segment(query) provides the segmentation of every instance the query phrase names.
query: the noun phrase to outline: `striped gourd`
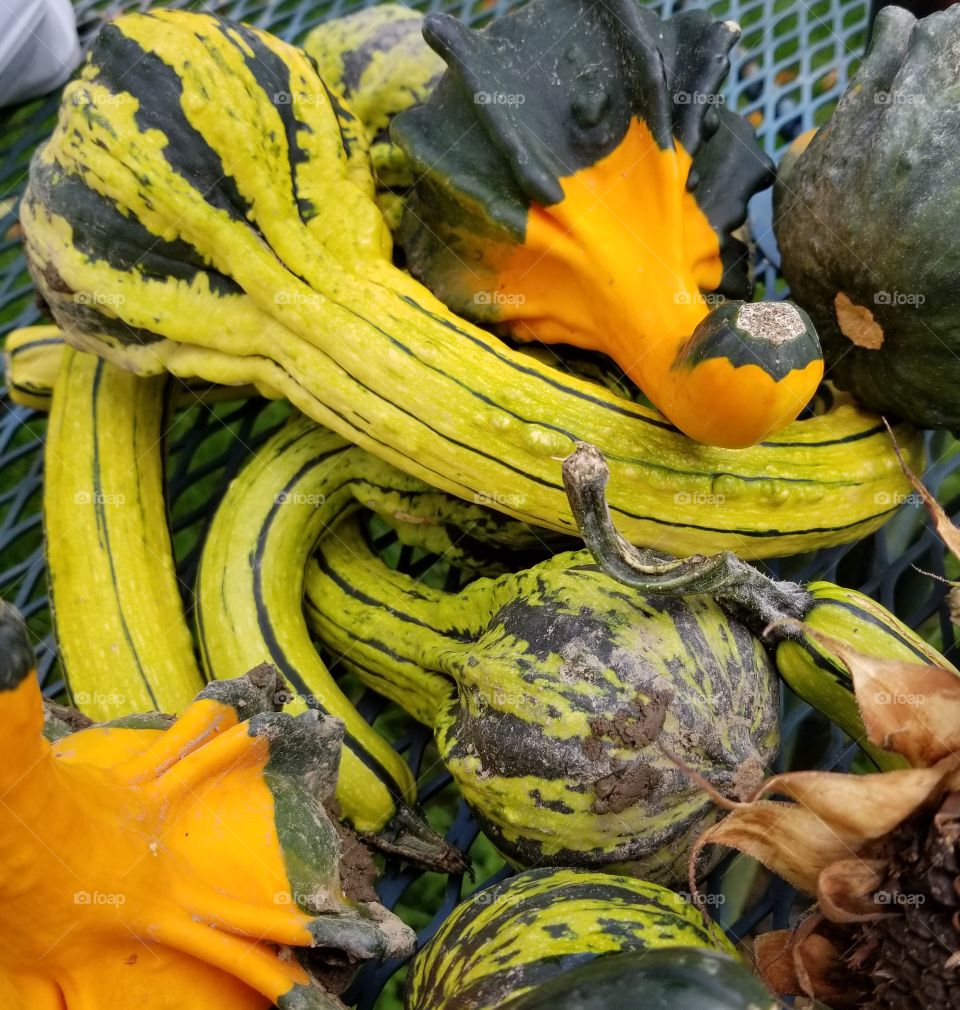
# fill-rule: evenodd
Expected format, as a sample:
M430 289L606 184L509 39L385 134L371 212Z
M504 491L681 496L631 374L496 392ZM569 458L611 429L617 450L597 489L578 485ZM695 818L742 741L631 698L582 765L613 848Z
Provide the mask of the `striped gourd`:
M655 412L513 351L493 336L453 315L421 285L392 265L390 235L373 200L374 184L349 112L327 92L306 55L267 34L204 14L156 11L121 17L103 28L78 79L68 86L55 133L34 159L21 213L32 275L70 341L145 375L168 371L220 383L255 383L269 393L285 395L305 413L418 477L469 500L478 495L518 518L566 532L575 529L560 478L560 462L580 440L599 444L615 466L614 503L629 539L679 553L735 548L750 557L780 555L848 541L877 528L893 512L892 500L908 488L878 418L844 401L748 450L721 450L692 443ZM916 468L921 450L918 436L902 427L896 435Z
M655 950L628 951L583 964L537 988L513 1005L516 1010L555 1010L560 1005L566 1010L620 1010L636 1005L637 995L642 992L644 1010L780 1010L782 1005L744 964L729 955L703 948L666 948Z
M826 582L813 582L805 587L810 602L802 617L802 631L792 627L772 630L776 666L784 681L801 697L819 711L825 714L859 744L882 771L906 767L906 761L899 755L876 747L866 738L862 718L854 695L851 675L844 661L822 639L816 640L810 632L838 641L862 654L883 659L934 666L959 674L954 665L884 607L864 594Z
M770 643L778 671L794 692L833 721L856 741L881 771L906 767L906 761L898 754L877 748L869 741L854 693L851 672L836 646L885 660L933 666L959 674L954 665L880 604L860 592L821 581L802 586L788 582L775 582L731 554L676 560L655 551L636 551L617 533L606 505L604 491L608 473L603 457L593 446L582 446L564 465L564 476L573 510L588 548L603 571L639 592L644 599L655 593L670 598L692 593L708 593L725 609L747 623Z
M192 639L184 615L167 522L163 484L164 378L140 378L94 356L66 348L55 388L45 447L43 510L49 590L59 654L73 703L86 714L100 721L151 710L178 712L192 701L204 682L194 656Z
M412 812L417 788L407 764L366 722L337 686L317 652L304 619L302 603L306 561L321 535L344 516L366 503L386 516L435 527L443 534L453 504L459 522L475 521L489 532L491 525L520 526L499 516L494 521L487 510L455 501L305 418L296 417L258 450L229 488L216 513L203 548L197 586L197 629L205 671L211 678L228 679L265 661L277 667L298 695L290 709L297 712L307 703L344 721L345 735L337 795L343 816L362 832L376 832L379 847L449 870L460 861ZM502 536L513 543L524 531L506 529Z
M663 883L684 879L691 838L720 814L709 798L672 759L676 755L728 794L746 796L758 785L778 743L777 679L759 641L706 597L674 601L632 599L596 567L586 551L561 554L526 571L472 582L457 594L434 590L388 567L369 549L357 520L351 518L323 539L307 571L307 617L329 651L349 670L433 729L441 757L490 840L515 865L629 866L631 872Z
M14 402L38 411L50 411L54 385L66 350L68 346L59 327L51 324L39 324L14 330L7 335L4 345L4 375L10 397ZM167 395L173 408L188 408L202 403L207 404L257 395L253 386L224 386L194 381L168 383Z
M415 959L407 983L405 1010L489 1010L511 1006L526 993L586 962L628 950L641 951L696 947L736 954L720 930L680 895L654 883L618 875L571 869L540 868L523 873L477 893L457 907Z
M395 115L425 101L447 66L425 41L422 33L423 15L398 4L375 5L323 23L312 30L304 40L303 48L315 61L323 82L339 94L362 123L370 140L370 158L377 185L377 201L393 231L399 225L403 207L402 195L414 183L414 172L401 148L391 140L390 125Z
M40 411L49 411L51 403L53 387L60 370L61 360L63 356L64 340L58 326L46 324L13 330L7 336L4 343L4 376L10 398L16 403Z

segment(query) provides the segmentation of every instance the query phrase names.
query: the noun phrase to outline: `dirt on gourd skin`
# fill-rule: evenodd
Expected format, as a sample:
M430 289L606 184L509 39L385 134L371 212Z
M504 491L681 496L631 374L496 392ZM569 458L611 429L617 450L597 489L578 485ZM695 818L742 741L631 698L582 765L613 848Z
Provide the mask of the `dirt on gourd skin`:
M374 887L379 872L371 852L355 832L340 820L341 814L338 803L332 799L325 808L337 832L340 845L340 863L339 868L341 885L345 895L351 902L380 903ZM358 965L324 963L322 952L318 951L316 956L309 958L309 971L332 994L339 996L346 990L356 973Z
M657 740L663 727L669 701L658 696L649 697L638 695L630 708L619 709L611 719L599 718L591 721L591 735L583 743L583 751L589 760L598 761L603 755L602 739L611 739L618 745L634 750L642 749ZM660 770L638 761L631 763L616 763L610 774L601 778L594 783L596 798L592 810L599 814L620 812L653 796L660 786L663 777Z

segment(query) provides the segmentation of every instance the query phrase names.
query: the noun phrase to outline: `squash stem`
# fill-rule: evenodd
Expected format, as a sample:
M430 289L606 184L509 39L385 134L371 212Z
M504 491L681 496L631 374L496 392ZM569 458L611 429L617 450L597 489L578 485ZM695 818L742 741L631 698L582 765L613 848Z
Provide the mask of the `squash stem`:
M795 583L774 581L729 551L710 556L696 555L681 560L651 549L637 549L622 536L613 523L606 498L609 470L603 455L595 446L578 442L576 449L563 463L563 480L573 515L586 545L603 571L618 581L645 594L675 596L706 594L761 636L768 627L774 638L796 637L797 633L789 620L802 621L814 600L808 591Z

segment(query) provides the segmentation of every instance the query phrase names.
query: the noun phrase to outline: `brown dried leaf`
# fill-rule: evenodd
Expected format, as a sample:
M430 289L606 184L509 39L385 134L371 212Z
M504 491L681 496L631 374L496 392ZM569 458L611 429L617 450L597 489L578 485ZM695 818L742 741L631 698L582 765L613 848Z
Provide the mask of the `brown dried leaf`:
M881 748L898 752L915 767L929 767L960 750L960 678L953 672L934 666L882 659L862 654L840 641L804 626L805 633L839 657L851 673L857 700L870 741Z
M695 871L701 851L708 845L717 844L733 848L756 859L799 889L810 895L816 895L818 876L831 863L854 853L863 840L855 836L843 836L816 814L800 805L775 801L759 800L733 810L722 820L708 829L698 838L691 856L691 892L695 889Z
M931 517L936 531L943 541L945 545L956 558L960 559L960 528L954 525L952 521L940 505L918 477L912 471L904 459L892 429L888 422L883 419L892 440L894 449L903 472L922 499Z
M882 860L865 860L857 858L849 858L834 863L821 874L818 884L818 903L825 917L838 924L874 921L889 913L889 908L878 906L876 896L888 872L888 864Z
M865 776L817 771L787 773L768 780L764 787L764 793L780 793L789 797L827 823L837 835L860 843L886 835L938 790L949 773L948 769L906 769Z
M764 791L785 794L796 803L759 799L747 804L737 804L723 820L706 830L696 842L690 861L691 891L695 891L696 869L701 851L709 844L721 844L753 857L808 895L818 895L821 874L836 862L856 857L865 842L884 836L959 777L960 756L955 756L932 768L908 769L864 776L814 771L789 773L769 779Z
M821 915L811 915L800 923L795 929L774 931L757 936L753 942L757 971L767 986L780 996L807 996L807 1007L814 998L832 1001L836 1008L856 1005L857 990L837 983L849 974L843 964L841 951L829 938L818 931L824 924ZM804 1005L798 1000L794 1006Z

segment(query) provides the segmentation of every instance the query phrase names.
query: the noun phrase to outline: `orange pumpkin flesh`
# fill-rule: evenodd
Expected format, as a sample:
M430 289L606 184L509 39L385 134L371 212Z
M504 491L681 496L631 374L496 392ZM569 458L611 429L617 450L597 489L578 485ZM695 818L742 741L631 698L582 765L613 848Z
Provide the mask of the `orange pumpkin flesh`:
M410 950L413 934L381 907L349 902L338 878L338 837L317 796L319 774L336 768L342 727L316 716L251 711L252 681L221 682L209 689L168 730L92 727L49 742L42 735L45 711L36 678L21 660L28 652L20 641L0 655L0 823L0 1006L33 1010L201 1010L215 1006L238 1010L278 1006L298 1010L342 1008L288 948L318 948L333 963ZM0 615L0 648L26 635L19 620L8 607ZM263 699L277 691L274 682L258 692ZM321 785L329 796L336 775ZM253 717L241 722L237 707Z

